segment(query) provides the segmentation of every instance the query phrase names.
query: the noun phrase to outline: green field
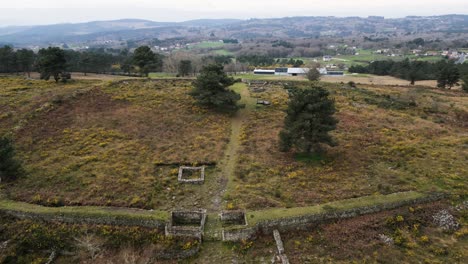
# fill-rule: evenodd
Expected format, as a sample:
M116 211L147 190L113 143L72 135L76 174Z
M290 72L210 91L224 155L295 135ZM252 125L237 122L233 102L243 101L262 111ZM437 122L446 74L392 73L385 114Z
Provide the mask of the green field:
M371 50L358 49L359 55L341 55L333 56L332 60L328 62L322 61L322 57L316 58L320 64L343 64L347 66L358 65L366 65L372 61L385 60L389 60L400 61L408 58L411 60L417 60L435 62L444 58L441 56L423 56L409 55L399 56L393 57L382 54L376 54Z
M178 75L176 74L171 73L155 72L151 72L153 73L149 73L148 76L150 78L159 79L170 78L174 78Z
M212 49L219 48L217 49L224 47L224 43L223 42L215 41L204 41L202 42L197 44L189 47L192 49L203 49L212 48Z

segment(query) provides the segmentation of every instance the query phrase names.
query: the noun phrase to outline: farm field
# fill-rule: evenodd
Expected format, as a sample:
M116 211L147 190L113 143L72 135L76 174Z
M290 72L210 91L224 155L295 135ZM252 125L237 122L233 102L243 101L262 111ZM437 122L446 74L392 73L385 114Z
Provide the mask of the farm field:
M190 47L191 48L199 48L197 49L204 48L220 48L224 46L224 44L223 42L215 41L204 41Z
M396 56L394 57L383 54L377 54L372 50L360 49L356 51L360 54L356 55L341 55L331 56L334 58L330 61L323 61L321 57L313 58L323 65L327 64L341 64L345 65L349 67L353 65L367 65L373 61L390 60L399 61L403 60L407 58L411 60L429 61L434 62L444 59L442 56L420 56L412 55ZM304 62L311 59L303 58Z
M390 76L380 76L368 74L363 75L359 74L355 75L351 74L350 75L338 76L322 76L320 80L324 82L335 83L347 83L351 81L360 84L366 84L366 85L370 84L378 86L379 85L386 85L405 86L409 86L409 81L397 78ZM416 85L421 86L433 87L434 89L437 85L437 82L434 80L424 80L422 81L416 81Z
M360 84L387 85L404 86L409 86L409 81L397 78L390 76L380 76L369 74L347 74L343 76L321 76L321 80L322 82L339 84L343 83L347 83L351 81ZM234 75L232 77L239 78L250 80L291 81L306 81L305 77L301 76L288 76L266 75L242 74ZM416 81L416 85L426 86L435 88L437 84L435 80L425 80L423 81Z
M339 263L372 261L389 263L388 254L416 263L431 259L434 263L451 261L463 263L466 258L466 209L449 209L460 221L461 229L456 232L443 232L431 224L431 216L438 211L464 201L467 197L468 123L468 96L460 91L440 90L425 86L413 86L393 82L393 78L368 84L356 81L357 87L327 80L321 83L335 100L339 125L333 134L339 145L327 149L326 154L312 155L279 152L278 135L282 127L288 100L288 88L309 89L309 84L301 77L275 77L260 83L262 89L256 91L246 83L237 83L230 88L240 94L243 108L233 115L211 111L198 106L190 96L191 80L98 78L73 80L66 84L41 81L8 76L0 78L0 135L8 135L13 138L19 160L23 162L27 176L0 186L0 199L45 206L40 211L74 212L69 206L82 207L80 214L103 212L92 207L147 209L144 214L167 218L171 210L205 208L208 212L207 231L218 229L217 215L223 210L245 209L252 225L262 219L276 219L283 208L298 214L306 210L325 210L327 203L340 204L348 199L366 196L371 197L409 191L424 193L444 192L449 199L428 205L402 208L345 220L338 220L312 226L303 232L282 233L287 253L292 263L306 263L316 261ZM91 239L106 246L94 263L118 262L135 253L144 262L146 257L175 249L184 252L200 245L191 239L173 240L167 238L159 231L138 227L116 227L105 225L37 224L30 220L18 220L0 214L0 242L12 237L22 246L32 245L27 236L14 235L15 228L31 229L34 236L63 245L61 249L67 251L70 241ZM275 243L272 236L261 236L256 240L237 243L218 243L214 237L202 245L200 254L181 263L204 263L208 261L249 263L269 262L275 254ZM177 182L179 166L206 166L206 179L204 185L188 185ZM52 244L41 244L37 258L46 259ZM390 246L379 241L378 234L390 235L396 242ZM269 100L270 106L258 105L256 100ZM73 261L68 256L62 256L57 263ZM0 201L0 208L17 204ZM346 245L346 250L340 250L337 242ZM90 259L82 254L73 260ZM342 78L375 78L371 76L349 77ZM27 257L24 264L35 260ZM251 75L238 76L249 80ZM408 196L421 194L408 192ZM362 251L355 248L362 244Z

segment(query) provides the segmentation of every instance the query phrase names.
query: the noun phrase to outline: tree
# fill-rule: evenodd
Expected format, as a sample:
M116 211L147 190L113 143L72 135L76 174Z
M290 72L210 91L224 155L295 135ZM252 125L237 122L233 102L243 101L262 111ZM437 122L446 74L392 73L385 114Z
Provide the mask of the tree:
M19 162L15 158L15 152L13 147L12 142L9 138L4 137L0 137L0 182L2 179L9 180L13 180L21 176L23 172L22 168Z
M63 76L66 70L67 61L66 59L64 50L57 47L50 47L46 49L40 49L38 55L38 59L37 66L40 73L40 78L45 80L49 80L52 75L57 83L62 77L63 82L67 79Z
M460 78L460 74L458 68L452 62L446 63L444 67L440 70L437 80L437 86L440 88L444 88L448 87L450 90L453 86L458 85L458 83Z
M222 65L212 64L207 66L202 69L200 74L193 83L194 87L190 94L194 98L195 98L200 105L224 111L235 111L239 108L235 103L240 100L240 95L226 88L234 84L234 79L228 76L224 73Z
M181 60L179 64L179 75L183 77L189 75L192 71L192 62L189 60Z
M319 81L321 76L320 77L320 73L316 68L312 68L307 72L306 76L309 81Z
M78 63L82 72L83 72L84 76L88 75L87 74L90 70L92 66L92 60L91 56L88 52L84 52L80 54L79 62Z
M322 151L320 144L336 145L332 138L328 133L336 128L337 120L333 116L335 112L334 100L328 98L329 94L323 87L312 84L308 89L300 89L294 88L292 91L292 97L289 103L283 129L280 133L280 151L289 151L292 147L304 153L318 152Z
M133 63L139 67L139 70L142 75L147 76L150 71L161 71L162 69L162 60L159 54L155 54L150 48L149 46L140 46L134 51L133 58Z
M134 66L132 64L131 59L127 59L123 61L120 67L123 72L129 75L130 75L133 70L134 70Z
M468 93L468 75L466 75L462 77L463 84L462 85L462 89L466 92Z
M412 67L408 73L408 79L410 80L410 84L413 85L415 85L415 81L420 80L423 78L423 72L419 69L415 67Z
M17 71L16 66L16 55L12 47L10 46L5 46L1 48L0 49L0 72L8 73L12 73Z
M17 51L17 59L18 65L21 71L25 73L27 73L28 77L30 77L30 73L32 69L34 63L35 55L33 51L31 50L26 49L22 49Z

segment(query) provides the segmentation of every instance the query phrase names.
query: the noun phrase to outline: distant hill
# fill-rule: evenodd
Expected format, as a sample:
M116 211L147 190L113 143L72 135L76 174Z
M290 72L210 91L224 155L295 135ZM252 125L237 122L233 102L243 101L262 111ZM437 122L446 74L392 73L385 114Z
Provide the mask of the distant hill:
M326 36L343 37L369 35L392 37L408 34L453 33L468 33L468 15L443 15L445 16L411 17L392 19L386 19L382 17L370 17L366 18L356 17L292 17L268 19L252 19L248 20L226 19L204 19L181 22L158 22L136 19L126 19L110 21L96 21L85 23L19 27L10 27L0 28L0 43L9 43L20 46L29 45L48 45L56 43L99 43L107 41L121 41L134 40L176 38L204 37L212 34L219 38L234 38L243 39L272 37L293 38L304 38Z
M242 22L244 20L234 19L200 19L196 20L192 20L179 23L179 24L193 27L196 26L208 27L219 26L238 23Z

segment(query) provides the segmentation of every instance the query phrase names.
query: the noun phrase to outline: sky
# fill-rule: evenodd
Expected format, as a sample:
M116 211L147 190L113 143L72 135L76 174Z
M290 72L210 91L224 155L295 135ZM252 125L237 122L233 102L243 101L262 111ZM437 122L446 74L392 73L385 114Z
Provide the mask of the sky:
M467 0L331 0L234 0L95 0L15 0L11 1L5 0L0 0L0 26L19 25L31 25L65 23L70 23L129 18L145 19L163 22L174 22L206 18L237 18L242 19L299 16L358 16L365 17L371 15L376 15L388 17L402 17L410 15L426 16L431 15L456 14L468 14L468 7Z

